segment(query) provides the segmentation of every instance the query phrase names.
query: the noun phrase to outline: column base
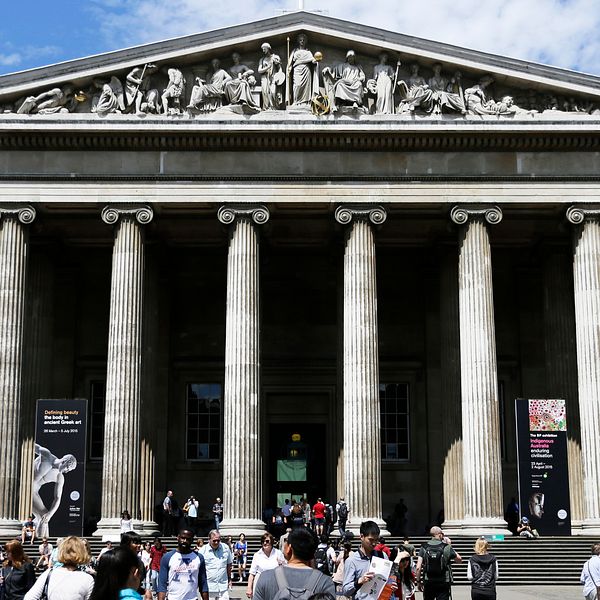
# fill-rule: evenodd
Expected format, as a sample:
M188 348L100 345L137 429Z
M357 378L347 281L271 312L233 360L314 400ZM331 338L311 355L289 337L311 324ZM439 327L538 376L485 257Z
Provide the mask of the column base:
M0 536L5 537L12 536L16 536L20 537L22 530L22 523L15 519L0 519Z
M581 520L572 520L571 523L571 535L588 535L583 532L583 521Z
M387 524L384 520L380 518L370 517L361 517L353 516L352 521L347 523L346 527L346 531L351 531L356 537L360 537L360 526L362 522L370 520L375 522L379 526L380 530L380 535L385 537L391 535L387 529Z
M219 531L223 537L223 535L239 536L240 533L244 533L246 536L259 536L266 532L266 526L263 520L247 518L233 518L231 519L224 519L219 525Z
M455 523L459 524L459 528L452 528L447 531L445 527L443 529L444 533L447 534L474 536L489 535L498 535L513 536L512 532L508 529L507 522L502 518L486 517L488 518L464 519Z
M581 529L576 530L571 532L573 535L592 536L600 536L600 519L585 519L581 524Z
M93 534L94 537L101 537L103 541L110 541L120 543L121 531L120 519L116 518L102 518L97 525L97 529ZM154 532L158 532L159 528L157 524L151 521L132 520L133 531L143 536L147 536Z

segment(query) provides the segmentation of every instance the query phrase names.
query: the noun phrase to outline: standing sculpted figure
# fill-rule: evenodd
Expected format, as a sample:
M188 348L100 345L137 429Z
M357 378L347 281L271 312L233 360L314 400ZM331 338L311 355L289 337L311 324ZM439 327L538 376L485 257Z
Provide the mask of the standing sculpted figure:
M37 532L39 537L49 537L49 522L57 510L61 502L64 483L64 474L73 470L77 467L77 460L73 455L67 454L60 459L47 449L35 443L35 453L32 498L33 513L37 521ZM41 487L47 484L53 484L53 498L49 506L45 505L40 493Z
M366 78L364 72L360 66L356 64L356 58L354 50L349 50L346 54L346 62L337 65L333 67L325 67L323 70L323 76L328 92L328 96L332 107L332 111L337 111L340 105L349 105L354 108L363 107L364 82Z
M373 77L376 83L376 114L394 114L394 102L393 98L394 94L394 85L395 73L393 69L388 63L388 57L387 53L381 53L379 57L380 63L374 66Z
M319 83L316 74L317 61L311 51L307 49L308 39L305 34L299 34L297 41L298 47L290 54L288 66L288 77L292 83L291 100L291 105L310 105L314 95L319 93Z
M169 99L173 99L173 107L171 111L177 114L181 112L180 107L180 99L184 92L185 80L181 71L174 68L169 68L168 71L169 81L161 96L163 111L164 114L169 114Z
M261 78L261 90L262 106L263 110L278 109L281 103L281 94L278 89L284 81L285 77L282 69L280 57L272 52L270 44L265 42L260 46L263 53L258 65L257 71Z
M150 88L150 77L157 69L156 65L150 64L136 67L126 76L125 93L127 108L134 108L136 113L140 114L144 112L157 112L158 108L157 104L158 94L158 90Z

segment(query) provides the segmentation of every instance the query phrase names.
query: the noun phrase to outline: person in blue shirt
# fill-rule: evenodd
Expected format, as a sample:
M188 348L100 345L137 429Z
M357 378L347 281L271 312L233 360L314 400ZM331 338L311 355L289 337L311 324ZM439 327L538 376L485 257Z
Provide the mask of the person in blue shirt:
M208 543L202 547L200 554L204 557L209 595L209 600L229 600L228 590L231 579L233 556L231 550L228 545L221 542L221 535L217 529L213 529L209 533Z
M203 600L208 600L208 585L204 558L190 548L194 538L193 532L182 528L177 538L178 545L176 549L165 554L161 560L158 584L158 600L165 600L168 594L169 600L197 600L199 590Z
M89 600L117 600L126 599L143 600L136 590L140 587L141 577L138 558L134 551L126 547L118 547L114 551L105 553L98 563L94 588Z

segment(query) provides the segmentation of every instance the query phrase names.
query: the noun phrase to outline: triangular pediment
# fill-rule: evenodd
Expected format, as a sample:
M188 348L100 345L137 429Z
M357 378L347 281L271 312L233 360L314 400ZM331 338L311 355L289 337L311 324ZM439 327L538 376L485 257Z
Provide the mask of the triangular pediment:
M237 112L246 116L267 112L281 119L294 103L293 74L288 67L289 53L293 53L298 35L302 33L308 37L307 49L315 56L321 55L317 70L319 82L311 91L335 102L336 92L333 87L341 77L348 49L355 52L354 62L365 72L360 103L339 95L338 103L350 116L367 117L381 112L376 105L379 91L374 83L381 54L387 53L390 78L394 85L392 114L396 116L510 116L525 115L529 118L545 115L566 119L595 118L600 107L600 77L494 55L413 37L307 12L295 12L255 22L139 46L16 73L0 77L0 109L2 116L45 114L37 108L46 100L53 102L52 90L60 90L64 97L54 101L57 110L47 114L93 114L103 89L121 96L113 102L115 107L95 117L114 113L135 118L134 96L139 92L130 80L129 99L127 92L128 76L146 78L140 89L155 91L150 108L144 97L144 111L159 116L176 115L210 119L211 114L236 104L236 94L225 95L217 104L191 102L194 84L210 84L216 58L220 61L219 67L236 77L232 54L238 53L242 65L255 72L248 92L242 89L239 103L246 109ZM266 42L282 61L277 83L278 105L264 111L259 72L263 56L261 45ZM495 101L489 112L469 108L468 92L477 88L485 76L487 82L480 94L482 101ZM430 88L436 63L442 86L432 94L417 90L410 96L411 84L422 82L424 89ZM182 80L175 74L174 90L165 101L163 96L170 83L169 68L178 71ZM512 99L512 108L499 104L509 95ZM174 101L178 86L182 88L181 97ZM314 105L308 107L315 114Z

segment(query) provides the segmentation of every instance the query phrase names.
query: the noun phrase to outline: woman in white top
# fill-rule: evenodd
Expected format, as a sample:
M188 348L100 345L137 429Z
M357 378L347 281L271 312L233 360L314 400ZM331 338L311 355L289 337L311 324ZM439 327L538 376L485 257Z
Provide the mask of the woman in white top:
M89 574L79 570L80 566L88 564L91 559L85 543L80 537L70 536L63 540L59 548L58 561L63 565L57 568L46 570L38 579L34 585L26 594L24 600L41 600L48 577L47 596L48 600L88 600L94 587L94 578Z
M129 531L133 531L132 519L129 513L125 509L121 515L120 526L120 530L122 534Z
M252 597L254 587L261 573L267 570L273 569L287 562L282 552L278 549L274 548L274 537L269 533L264 533L261 537L261 549L256 552L253 557L250 569L246 594L248 598Z
M151 589L151 571L150 567L151 561L151 556L150 551L152 545L150 541L146 541L140 552L139 556L144 566L146 571L146 576L143 588L144 587L147 590Z

